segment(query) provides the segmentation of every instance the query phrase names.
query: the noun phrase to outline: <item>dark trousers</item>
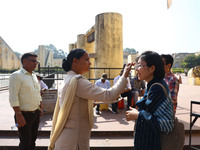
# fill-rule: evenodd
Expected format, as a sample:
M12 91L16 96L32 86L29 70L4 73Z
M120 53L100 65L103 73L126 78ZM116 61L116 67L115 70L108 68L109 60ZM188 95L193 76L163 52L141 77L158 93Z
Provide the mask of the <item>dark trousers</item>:
M116 103L112 103L112 111L117 112L118 110L118 102L114 102Z
M37 137L39 125L40 119L40 112L38 109L37 111L33 113L34 112L22 112L23 115L25 119L26 123L27 124L23 127L18 128L19 136L20 143L19 144L19 149L22 150L34 150L35 148L35 142ZM16 121L16 115L15 117L15 123Z
M96 107L96 111L99 111L100 105L101 104L97 104Z
M127 107L128 109L131 105L132 99L132 92L130 91L128 91L121 94L122 97L127 97Z

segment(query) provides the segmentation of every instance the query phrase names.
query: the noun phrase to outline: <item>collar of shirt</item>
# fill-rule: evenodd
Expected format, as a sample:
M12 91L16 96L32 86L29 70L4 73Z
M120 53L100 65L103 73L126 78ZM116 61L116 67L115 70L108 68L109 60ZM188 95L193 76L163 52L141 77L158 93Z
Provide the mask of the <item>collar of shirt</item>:
M21 70L24 74L32 74L26 70L22 67ZM35 73L34 70L32 73L36 74Z
M166 77L170 76L172 73L171 71L170 71L166 73L165 76Z

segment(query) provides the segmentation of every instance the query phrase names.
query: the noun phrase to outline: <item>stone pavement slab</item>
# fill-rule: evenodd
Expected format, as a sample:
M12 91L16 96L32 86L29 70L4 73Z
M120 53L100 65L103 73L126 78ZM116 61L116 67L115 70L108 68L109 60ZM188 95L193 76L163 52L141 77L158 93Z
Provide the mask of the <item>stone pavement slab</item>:
M119 109L119 113L114 115L111 111L107 110L102 111L102 115L96 115L94 112L94 126L92 130L95 131L133 131L134 121L131 121L127 122L125 118L125 114L126 110L124 109ZM178 98L178 106L176 115L179 119L179 120L185 124L185 130L189 130L190 114L190 101L194 100L195 101L200 101L200 86L192 85L188 85L187 81L187 77L183 76L182 77L183 84L180 85L179 93ZM0 130L11 130L11 126L15 125L14 124L14 119L13 117L14 113L8 102L8 90L4 91L0 91ZM39 130L51 130L52 116L52 114L45 114L41 119ZM200 118L195 124L193 128L195 130L199 130L200 132ZM194 107L194 111L200 114L200 105Z

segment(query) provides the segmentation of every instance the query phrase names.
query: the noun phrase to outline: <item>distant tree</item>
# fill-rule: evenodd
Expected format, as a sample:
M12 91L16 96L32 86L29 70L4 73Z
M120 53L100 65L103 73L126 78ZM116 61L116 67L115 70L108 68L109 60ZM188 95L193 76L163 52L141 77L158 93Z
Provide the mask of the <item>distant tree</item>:
M197 56L193 54L188 56L187 56L183 59L182 66L185 68L192 68L196 66L200 65L200 56Z
M47 46L49 50L53 51L53 58L57 59L55 58L59 59L57 58L62 59L66 57L66 53L61 49L57 50L57 49L53 44L49 44L51 45Z
M53 53L53 58L56 59L62 59L66 57L67 55L68 54L61 49L56 50L58 49L52 44L49 45L45 45L46 49L51 50ZM21 55L19 52L18 52L14 52L20 59ZM38 49L35 49L33 52L36 54L38 54Z
M62 59L66 57L67 56L67 52L66 54L62 49L57 50L57 48L52 44L48 45L45 45L45 48L53 52L53 58L56 59ZM37 49L33 51L35 52L34 53L38 54L38 49Z
M123 49L123 51L129 53L130 54L134 54L139 53L133 48L127 48Z
M19 59L21 56L21 54L20 53L15 51L14 53L16 54Z

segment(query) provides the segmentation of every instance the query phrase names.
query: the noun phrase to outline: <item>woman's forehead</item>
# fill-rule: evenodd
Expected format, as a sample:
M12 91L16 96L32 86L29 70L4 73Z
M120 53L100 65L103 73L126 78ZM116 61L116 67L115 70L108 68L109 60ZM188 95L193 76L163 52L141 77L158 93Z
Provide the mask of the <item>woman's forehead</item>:
M86 52L83 54L83 57L90 58L89 54Z
M138 63L145 63L144 59L141 58L141 56L138 60Z

